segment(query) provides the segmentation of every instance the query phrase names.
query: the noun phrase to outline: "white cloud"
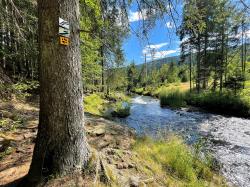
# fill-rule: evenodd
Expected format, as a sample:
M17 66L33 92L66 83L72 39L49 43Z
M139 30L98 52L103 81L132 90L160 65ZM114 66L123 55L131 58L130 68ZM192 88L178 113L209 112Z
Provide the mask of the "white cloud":
M159 49L169 44L167 42L163 42L165 43L161 43L152 45L148 45L145 47L150 48Z
M166 57L172 54L177 53L181 50L178 48L179 49L172 50L168 50L158 51L154 53L148 53L147 55L147 59L150 60L154 60Z
M178 52L178 48L177 50L169 50L159 51L155 53L154 58L156 58L156 59L165 57L171 54L173 54L177 52Z
M166 27L170 29L174 28L174 23L169 21L169 22L166 23Z
M166 46L170 43L165 42L164 43L154 44L149 45L145 46L143 50L142 51L143 55L143 59L145 54L146 54L147 60L151 61L152 60L163 58L168 56L169 55L179 52L180 50L179 48L172 50L159 50L165 46Z
M143 11L138 11L134 12L130 11L129 14L129 22L135 22L140 20L147 19L147 15L146 10L141 10Z
M169 44L165 42L163 43L162 43L150 45L145 46L142 52L144 54L150 53L151 51L155 51Z

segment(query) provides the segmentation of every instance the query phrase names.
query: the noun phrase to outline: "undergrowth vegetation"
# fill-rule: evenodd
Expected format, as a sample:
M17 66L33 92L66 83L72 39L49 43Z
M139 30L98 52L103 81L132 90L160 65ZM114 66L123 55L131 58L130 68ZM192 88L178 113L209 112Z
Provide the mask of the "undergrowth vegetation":
M138 155L140 162L142 162L140 170L142 170L149 175L157 175L160 181L162 180L164 186L192 186L196 187L209 186L226 186L222 177L215 173L211 167L210 160L204 159L206 158L201 159L195 154L193 152L180 138L174 136L166 140L154 140L150 138L144 137L138 139L133 147L133 149ZM145 165L149 167L142 167Z
M144 88L140 88L134 89L134 93L142 95L148 95L160 98L160 103L163 108L167 106L173 108L178 108L185 107L188 105L199 107L211 112L236 116L243 117L250 117L250 81L246 81L245 85L245 89L240 90L235 95L235 91L225 89L221 92L217 91L202 91L198 95L194 89L190 94L189 87L189 83L174 83L168 84L158 87L151 87L149 86Z
M0 154L0 160L2 160L5 156L9 155L13 152L13 148L9 147L7 147L7 148L2 151L1 149Z
M120 118L126 117L130 115L130 104L127 102L123 102L122 101L115 103L113 106L113 110L111 114L116 117L122 117Z
M177 108L181 107L186 106L185 95L185 93L181 92L177 89L175 89L171 91L168 90L170 89L162 89L159 95L160 100L160 104L162 107L167 106L175 108Z
M23 81L19 81L15 83L4 84L0 83L0 98L3 99L10 99L12 95L14 95L19 99L25 99L33 94L38 90L39 86L39 82L37 81L30 81L27 80Z
M236 95L229 91L225 91L221 93L217 91L213 92L209 91L210 92L203 92L199 94L193 92L191 93L186 91L182 91L177 89L161 89L163 90L159 93L161 106L167 106L177 108L184 107L187 105L196 106L204 109L208 111L217 113L230 115L242 117L250 117L250 89L245 89L241 92Z
M164 84L160 86L148 86L141 88L137 88L133 89L133 92L140 95L146 95L155 97L159 97L159 95L162 90L166 90L170 91L174 89L176 90L177 89L183 91L187 91L189 88L189 84L187 83L182 83L179 82L175 83L170 83Z
M95 115L102 115L104 111L105 107L105 103L106 103L108 102L104 100L100 94L91 94L91 95L84 97L84 107L85 111Z
M221 93L217 92L205 92L198 95L199 94L186 94L185 100L187 104L200 107L212 112L224 114L235 115L233 116L249 117L250 115L250 97L242 93L242 94L235 95L229 92L225 92Z
M90 113L96 115L107 117L112 117L110 116L119 117L126 117L131 114L130 113L130 98L127 96L121 93L110 93L107 97L103 94L99 93L95 93L87 96L84 99L84 103L85 111Z

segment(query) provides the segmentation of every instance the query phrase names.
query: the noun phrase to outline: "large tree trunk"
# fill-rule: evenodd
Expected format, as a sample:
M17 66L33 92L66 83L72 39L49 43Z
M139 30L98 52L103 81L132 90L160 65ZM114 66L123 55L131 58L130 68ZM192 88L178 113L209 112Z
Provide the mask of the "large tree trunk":
M40 180L43 175L64 175L70 172L83 169L89 157L89 149L85 137L84 130L83 101L82 97L83 91L81 71L79 28L79 0L38 0L39 20L39 53L40 75L40 111L38 133L32 161L28 177L28 183L33 184ZM59 24L58 23L59 17L69 21L71 33L69 46L64 46L59 44L58 31Z

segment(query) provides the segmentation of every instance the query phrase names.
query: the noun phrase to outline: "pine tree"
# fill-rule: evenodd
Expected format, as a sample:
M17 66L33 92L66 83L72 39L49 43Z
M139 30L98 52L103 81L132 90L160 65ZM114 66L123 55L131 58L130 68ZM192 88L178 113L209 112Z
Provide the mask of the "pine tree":
M38 182L43 175L64 175L70 172L81 170L88 160L89 150L84 131L82 87L80 48L79 27L79 1L61 0L49 1L51 0L38 0L39 20L39 52L40 74L40 85L41 89L40 96L40 112L38 132L32 160L28 176L28 184L31 186ZM58 35L58 23L59 17L69 21L71 34L70 37L70 43L68 46L60 45Z

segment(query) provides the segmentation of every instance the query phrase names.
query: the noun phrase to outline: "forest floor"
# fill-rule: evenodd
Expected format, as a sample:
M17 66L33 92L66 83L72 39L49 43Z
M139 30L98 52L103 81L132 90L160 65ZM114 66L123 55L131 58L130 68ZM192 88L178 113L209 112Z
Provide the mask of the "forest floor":
M31 103L21 102L15 99L8 101L0 101L0 108L1 121L0 128L0 161L1 159L0 168L0 186L10 184L19 179L25 176L28 172L31 161L35 138L37 133L38 115L39 111L37 103ZM85 114L86 121L85 124L85 129L87 133L88 141L92 150L92 157L95 158L95 163L89 163L94 165L98 165L93 178L89 181L87 186L91 186L95 183L97 184L99 180L112 180L113 175L110 172L112 167L112 172L116 171L116 177L119 176L124 183L128 182L128 173L134 173L135 165L130 158L132 153L129 150L131 144L134 140L134 134L130 129L118 125L113 122L97 117L91 115ZM62 181L58 180L55 182L48 184L48 186L56 186L67 183L70 187L74 179L63 179ZM133 182L139 182L138 176ZM88 168L90 172L92 166L88 166Z
M151 142L144 143L141 140L137 146L137 153L133 147L138 140L133 130L109 120L89 114L85 114L85 129L88 141L91 148L91 158L84 172L77 175L73 174L62 178L54 178L52 175L45 179L45 186L53 187L60 186L148 186L226 186L223 178L216 174L212 174L208 168L195 161L197 165L196 170L200 167L199 176L202 169L204 176L201 180L192 176L189 181L185 176L191 176L188 169L191 169L195 164L186 167L185 164L180 164L178 168L168 169L160 163L166 154L162 149L167 151L170 146L171 151L175 151L177 155L173 156L174 164L179 162L176 158L180 150L184 150L187 148L180 143L159 144L155 144ZM0 186L16 186L18 183L28 172L31 161L37 130L39 111L38 102L25 102L15 99L6 101L0 100ZM191 158L190 155L185 153L182 158ZM178 170L183 172L184 177L179 177L183 175L178 175ZM154 147L149 148L150 145Z

